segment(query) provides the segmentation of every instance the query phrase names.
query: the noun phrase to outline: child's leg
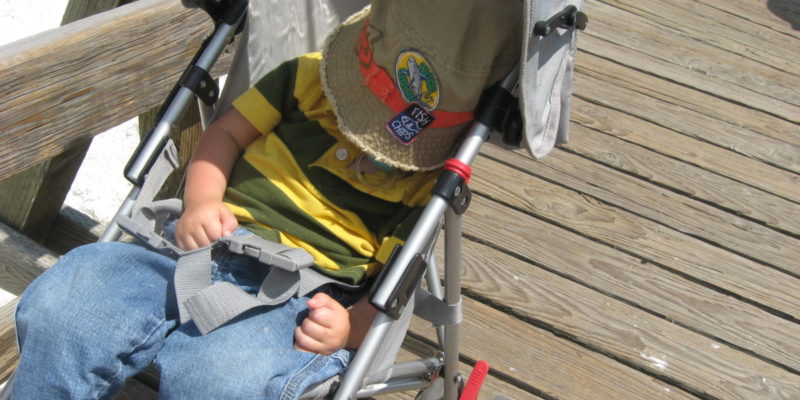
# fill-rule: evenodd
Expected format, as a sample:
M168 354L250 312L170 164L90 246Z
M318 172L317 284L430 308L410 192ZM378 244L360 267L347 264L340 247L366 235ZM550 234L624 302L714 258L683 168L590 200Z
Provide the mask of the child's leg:
M183 325L169 336L157 357L156 363L161 372L160 396L164 399L211 398L220 399L297 399L309 385L322 381L341 372L349 361L350 353L342 349L330 356L325 356L294 350L293 345L294 328L304 319L307 298L293 299L275 308L254 310L204 336L200 335L193 323Z
M17 311L17 327L21 350L20 362L15 377L12 397L18 399L100 398L107 397L122 385L125 379L150 364L168 331L175 326L174 316L165 311L169 282L173 274L175 264L174 260L136 245L125 243L102 243L81 247L67 254L55 265L32 283L21 298Z
M202 337L192 322L182 325L168 337L155 361L161 372L160 397L166 399L209 398L222 399L296 399L309 385L322 381L341 372L349 361L350 352L342 350L328 357L294 350L294 329L304 320L308 310L306 302L310 297L294 298L279 306L255 309ZM256 292L266 272L254 259L240 256L218 257L214 280L232 281L250 293ZM328 293L348 306L352 301L346 293Z

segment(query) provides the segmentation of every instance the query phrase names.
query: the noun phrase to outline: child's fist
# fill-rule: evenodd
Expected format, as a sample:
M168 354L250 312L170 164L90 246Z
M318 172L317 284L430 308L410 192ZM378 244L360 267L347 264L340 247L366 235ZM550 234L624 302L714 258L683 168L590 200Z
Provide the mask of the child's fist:
M345 347L350 331L350 324L348 311L339 303L328 295L323 293L318 293L306 302L310 309L309 315L295 331L295 348L299 350L326 355L329 355Z

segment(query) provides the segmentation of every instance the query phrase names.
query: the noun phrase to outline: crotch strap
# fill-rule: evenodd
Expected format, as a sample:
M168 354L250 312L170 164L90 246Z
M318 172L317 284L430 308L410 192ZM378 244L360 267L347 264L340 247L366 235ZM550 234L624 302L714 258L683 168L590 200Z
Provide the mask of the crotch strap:
M245 312L256 307L279 305L294 296L303 297L326 283L353 289L358 287L345 284L322 274L310 268L314 263L313 257L303 249L294 248L266 240L253 233L219 239L214 245L186 253L178 259L175 275L175 288L181 324L193 320L202 334L206 334ZM211 283L211 272L212 252L219 247L225 248L232 253L245 255L257 259L263 264L271 267L256 296L252 296L234 284L227 282Z
M117 222L122 229L141 240L156 250L178 259L174 278L176 296L181 324L193 319L201 333L205 335L239 315L256 307L281 304L293 296L304 296L323 285L332 284L345 290L359 290L361 286L347 284L321 274L311 267L314 263L313 257L303 249L294 248L266 240L252 233L222 238L210 246L187 252L180 249L160 233L169 222L179 217L182 207L180 199L158 200L138 207L131 217L118 217ZM254 297L237 286L227 282L212 283L212 252L220 250L255 258L265 267L272 267Z

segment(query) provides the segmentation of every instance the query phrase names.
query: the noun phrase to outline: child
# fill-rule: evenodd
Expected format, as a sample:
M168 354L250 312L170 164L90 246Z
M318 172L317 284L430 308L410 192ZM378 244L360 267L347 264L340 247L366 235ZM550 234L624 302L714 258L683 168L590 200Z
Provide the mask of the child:
M484 89L503 77L519 59L522 4L516 0L417 0L397 1L375 0L371 6L351 17L327 39L323 55L310 54L282 64L234 102L234 108L212 124L201 139L188 171L183 212L175 228L175 240L184 251L206 246L220 238L249 231L267 239L309 251L320 273L350 284L365 284L377 272L396 244L402 244L427 200L438 171L471 121L471 113ZM173 290L170 286L176 260L137 243L98 243L73 250L32 284L21 299L16 317L21 354L11 397L18 399L109 398L127 379L154 361L161 373L161 397L194 399L297 398L309 386L342 372L377 313L366 297L326 284L307 296L294 297L282 304L255 308L203 336L192 322L178 324ZM222 251L213 260L213 280L230 282L253 294L269 270L252 258Z

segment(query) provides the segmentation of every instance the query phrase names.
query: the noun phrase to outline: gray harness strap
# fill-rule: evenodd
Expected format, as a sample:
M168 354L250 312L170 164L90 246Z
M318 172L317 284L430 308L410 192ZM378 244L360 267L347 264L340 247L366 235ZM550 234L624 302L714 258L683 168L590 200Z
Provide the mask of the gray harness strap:
M210 332L241 314L256 307L281 304L293 296L304 296L325 284L333 284L346 290L359 290L361 286L346 284L324 275L313 269L314 259L307 251L266 240L254 234L241 235L223 238L209 246L191 251L184 251L158 233L167 221L179 217L181 210L181 201L177 199L156 201L139 207L131 217L118 218L117 222L122 229L159 251L178 257L174 279L175 291L181 324L193 320L202 334ZM232 253L255 258L263 265L272 267L262 283L256 296L251 295L231 283L223 282L212 284L211 265L215 249L226 249Z
M321 274L310 268L314 263L313 257L303 250L268 241L254 234L221 238L216 244L185 254L178 259L175 276L175 285L181 323L193 320L202 334L206 334L245 312L256 307L281 304L294 296L304 296L321 286L330 283L354 289L356 286L347 285ZM210 266L212 258L211 253L216 247L225 247L232 253L245 255L257 259L261 263L272 267L262 283L256 296L252 296L233 284L226 282L211 284Z

